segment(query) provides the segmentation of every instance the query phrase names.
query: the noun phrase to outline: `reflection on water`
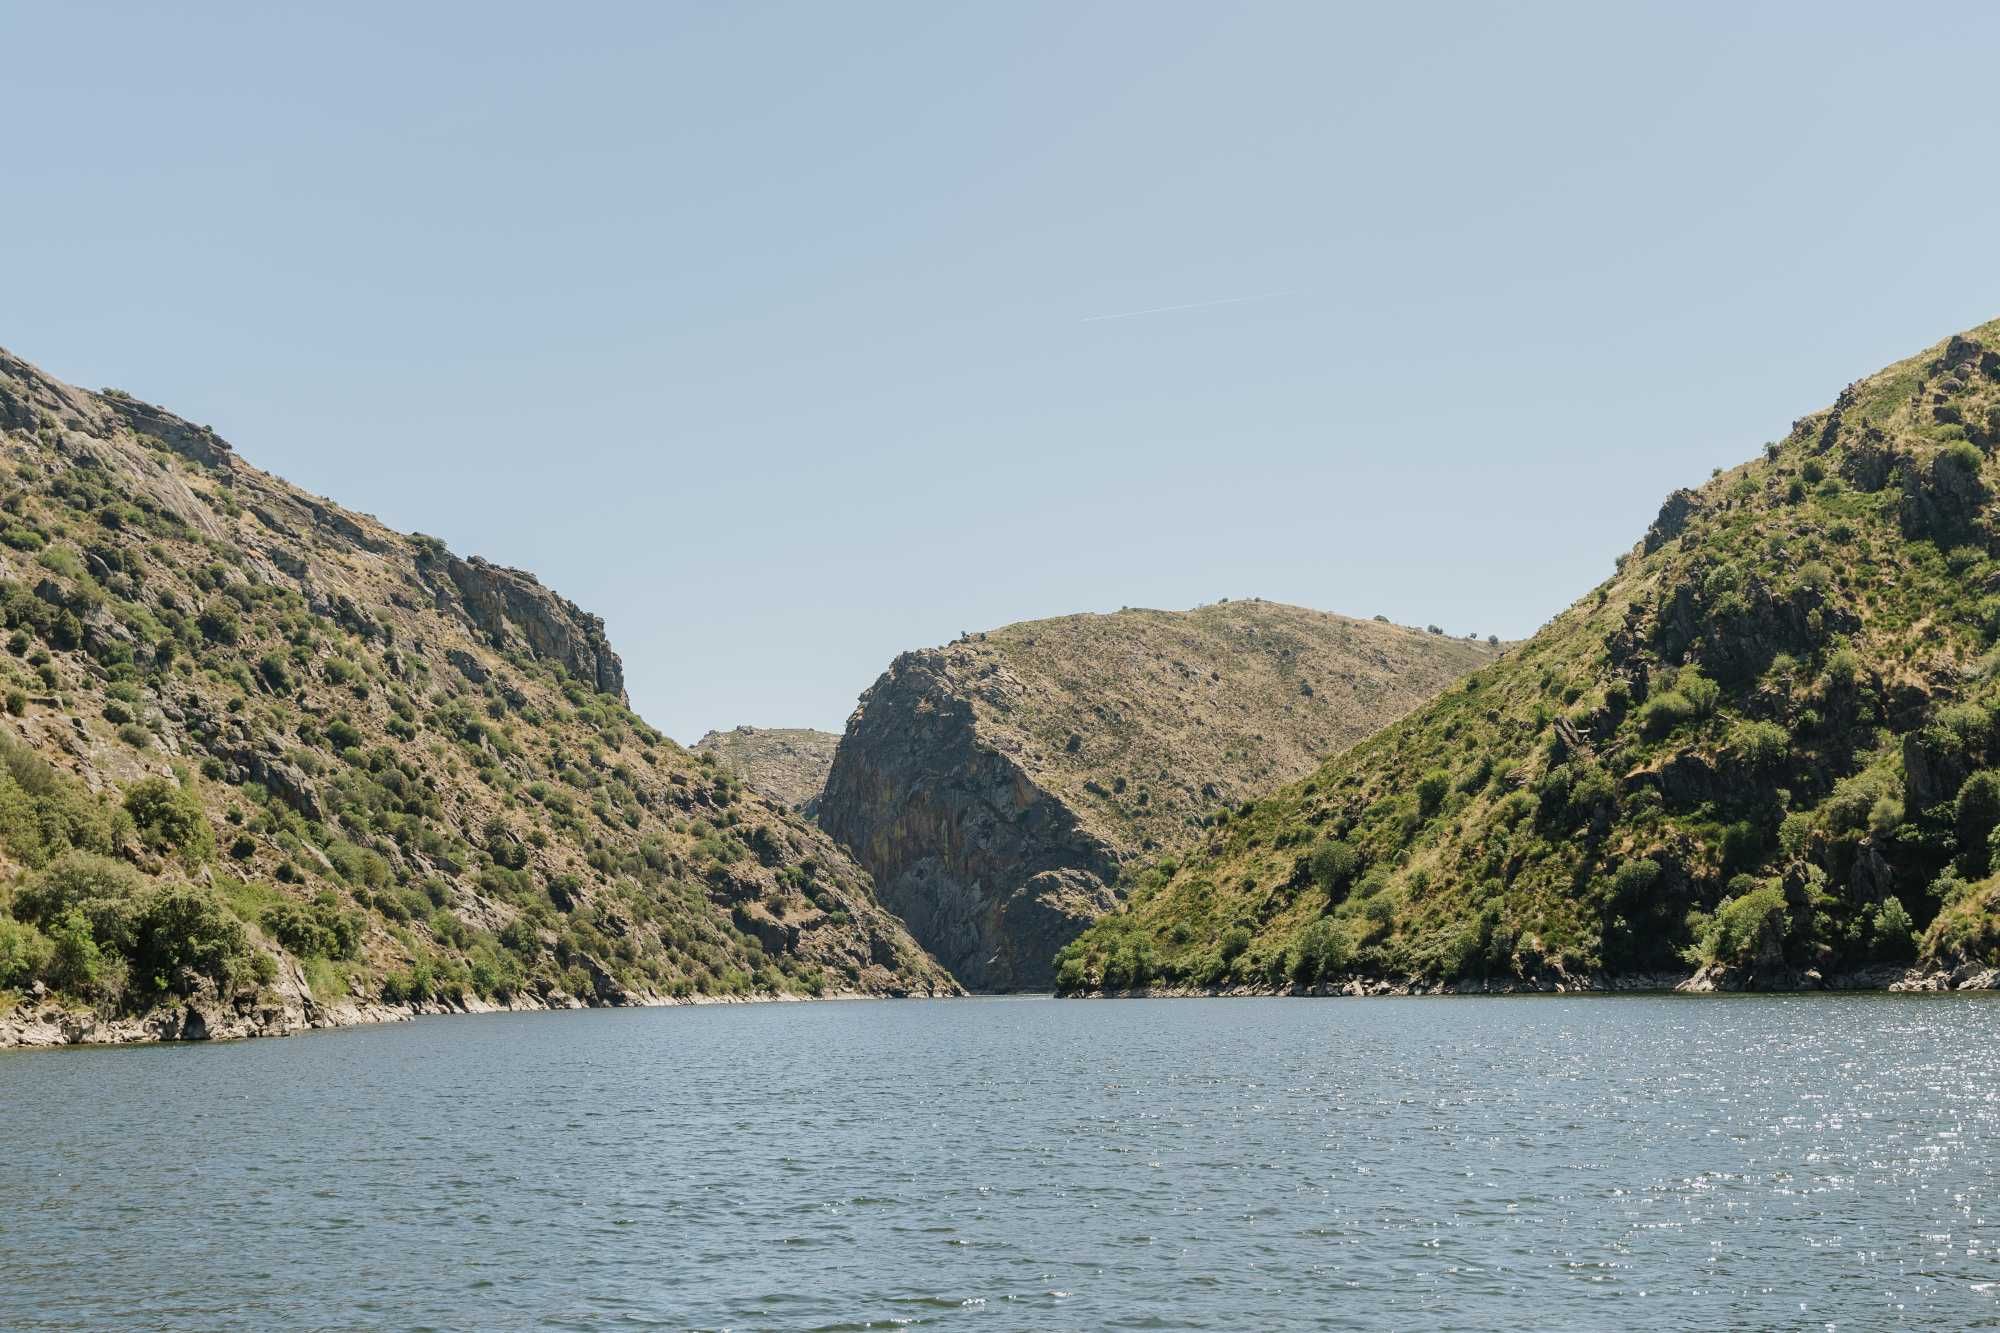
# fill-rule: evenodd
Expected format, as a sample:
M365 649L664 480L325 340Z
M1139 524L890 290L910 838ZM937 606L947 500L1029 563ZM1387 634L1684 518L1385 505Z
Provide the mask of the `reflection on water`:
M1131 1328L1360 1327L2000 1325L2000 1001L1971 996L880 1002L482 1016L209 1047L0 1054L0 1326L38 1328Z

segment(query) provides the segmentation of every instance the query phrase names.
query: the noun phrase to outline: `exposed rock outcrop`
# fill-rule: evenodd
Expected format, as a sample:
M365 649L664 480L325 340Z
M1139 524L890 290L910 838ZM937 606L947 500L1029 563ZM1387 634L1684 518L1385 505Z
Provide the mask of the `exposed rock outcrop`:
M740 725L726 732L709 730L691 749L698 755L711 755L723 769L755 790L809 815L814 814L840 738L838 734L804 728L765 728Z
M1298 775L1497 655L1494 646L1261 601L1242 601L1177 612L1138 610L1024 623L900 657L863 696L840 742L819 806L819 820L875 874L879 896L962 982L978 991L1051 987L1055 952L1117 902L1113 885L1126 858L1186 847L1216 808Z
M573 676L599 692L625 697L621 662L606 640L602 618L587 613L542 586L530 573L492 564L476 556L466 561L447 554L442 567L461 596L464 613L500 647L521 646L539 657L559 662Z

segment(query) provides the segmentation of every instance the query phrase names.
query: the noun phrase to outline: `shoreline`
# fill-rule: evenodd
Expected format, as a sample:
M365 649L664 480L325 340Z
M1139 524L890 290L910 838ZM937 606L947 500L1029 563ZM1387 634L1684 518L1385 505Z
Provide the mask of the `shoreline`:
M1825 976L1812 972L1743 977L1705 969L1692 974L1662 973L1467 981L1439 983L1356 975L1310 986L1249 983L1214 987L1176 986L1111 990L1095 989L1056 994L1059 999L1176 998L1372 998L1528 995L1587 995L1646 994L1657 995L1921 993L2000 991L2000 967L1981 967L1969 964L1950 970L1884 965Z
M197 1043L291 1037L314 1032L406 1022L420 1018L496 1013L525 1013L715 1005L805 1003L860 1000L959 998L951 995L843 991L814 996L769 992L740 995L630 995L619 1004L587 1003L562 995L553 1002L534 995L500 1003L474 997L399 1005L362 1001L326 1005L293 995L240 1007L195 1000L142 1014L108 1018L90 1011L67 1008L51 999L23 996L14 1009L0 1014L0 1051Z
M1961 967L1952 971L1888 965L1821 977L1811 973L1742 979L1699 972L1429 983L1358 975L1314 986L1249 984L1215 987L1179 986L1069 992L961 992L957 995L844 991L814 996L780 993L687 996L629 995L619 1004L585 1003L568 996L528 996L501 1003L475 998L396 1005L364 1001L327 1005L293 994L233 1008L197 999L140 1015L111 1018L63 1006L50 997L22 996L16 1007L0 1015L0 1052L252 1040L459 1015L910 999L995 998L1051 998L1061 1000L1249 998L1341 999L1551 995L1922 994L2000 991L2000 968Z

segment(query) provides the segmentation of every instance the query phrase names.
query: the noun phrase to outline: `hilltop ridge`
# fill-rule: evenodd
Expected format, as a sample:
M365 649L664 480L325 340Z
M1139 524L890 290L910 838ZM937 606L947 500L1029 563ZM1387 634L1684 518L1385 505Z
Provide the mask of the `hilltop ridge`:
M1993 500L2000 482L2000 321L1955 336L1848 387L1746 463L1672 495L1612 577L1502 659L1303 779L1236 806L1182 857L1162 857L1132 876L1128 904L1065 950L1058 972L1065 991L1143 988L1556 988L1644 981L1701 989L1812 987L1839 979L1929 985L1991 984L2000 961L2000 887L1992 838L2000 817L2000 539Z
M430 1009L614 1004L781 994L955 992L954 985L876 902L866 874L814 826L683 750L632 713L603 623L522 572L451 553L437 538L399 533L248 466L215 432L121 393L79 391L0 351L0 698L0 1043L274 1032Z
M839 740L838 734L807 728L772 728L741 725L726 732L710 730L690 748L696 755L712 755L722 767L745 784L811 817L816 808Z
M1121 865L1130 858L1189 845L1214 809L1302 774L1499 653L1498 645L1253 599L1175 611L1136 609L1023 622L900 656L863 695L839 743L818 809L819 821L872 871L883 900L960 980L976 990L1051 986L1053 953L1083 926L1114 906Z

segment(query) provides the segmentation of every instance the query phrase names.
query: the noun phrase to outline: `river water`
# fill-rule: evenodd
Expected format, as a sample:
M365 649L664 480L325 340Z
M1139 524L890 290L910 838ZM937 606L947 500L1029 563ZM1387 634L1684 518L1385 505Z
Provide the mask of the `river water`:
M0 1053L0 1328L965 1329L2000 1327L2000 999L1981 995L1061 1001L1042 999L821 1003L462 1017L225 1045Z

